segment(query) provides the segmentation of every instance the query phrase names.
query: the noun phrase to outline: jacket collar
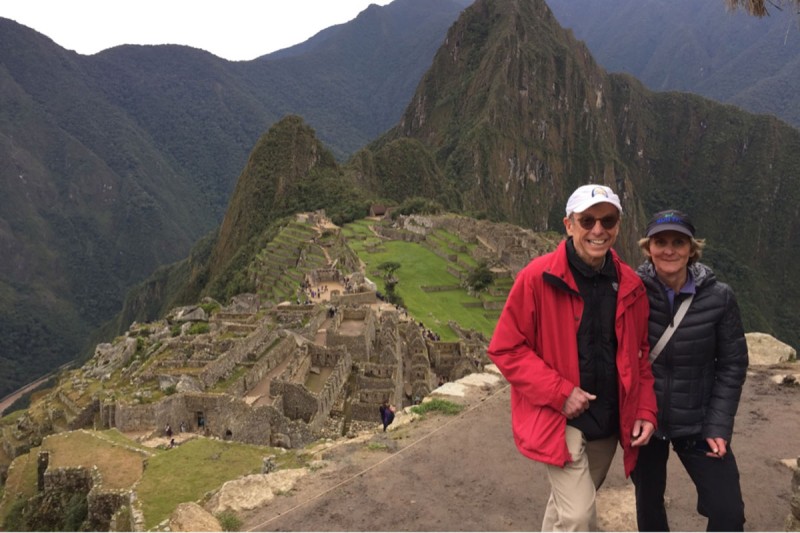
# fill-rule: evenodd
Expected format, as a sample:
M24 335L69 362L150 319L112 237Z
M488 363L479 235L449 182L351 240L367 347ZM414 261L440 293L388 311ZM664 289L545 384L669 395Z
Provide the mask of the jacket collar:
M579 294L578 288L570 269L567 254L567 239L561 241L551 257L550 265L544 270L543 277L544 281L569 292ZM631 293L641 288L638 277L634 274L632 269L623 263L616 251L612 247L610 251L612 263L616 271L619 285L618 294L618 300L623 300Z

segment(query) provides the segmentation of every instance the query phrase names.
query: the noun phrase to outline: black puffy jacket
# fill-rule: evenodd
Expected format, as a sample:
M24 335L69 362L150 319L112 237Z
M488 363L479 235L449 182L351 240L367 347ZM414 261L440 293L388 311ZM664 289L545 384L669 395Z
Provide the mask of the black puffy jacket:
M675 438L700 435L704 438L721 437L730 443L734 423L748 364L748 352L739 310L733 291L727 284L717 281L712 270L700 262L689 266L696 285L696 292L688 312L658 358L652 364L658 407L658 428L656 436L662 438ZM657 278L652 262L647 261L638 268L637 272L644 282L650 302L649 333L650 347L655 346L674 314L663 286ZM674 311L687 295L677 294Z

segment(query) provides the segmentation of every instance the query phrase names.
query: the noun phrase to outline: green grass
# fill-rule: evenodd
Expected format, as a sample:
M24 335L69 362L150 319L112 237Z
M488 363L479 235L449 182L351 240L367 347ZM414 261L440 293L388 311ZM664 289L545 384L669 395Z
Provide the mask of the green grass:
M403 299L410 314L428 328L438 333L443 341L457 341L457 336L448 326L448 321L454 321L464 328L476 330L488 336L492 334L497 321L485 317L483 308L465 308L461 304L465 302L481 302L478 298L470 297L465 290L456 290L426 293L421 288L425 286L444 286L458 284L459 280L446 270L450 263L419 244L397 241L386 241L383 245L384 252L370 253L356 246L352 246L367 266L367 274L378 286L383 293L383 280L374 274L379 264L388 261L399 262L401 266L394 274L399 281L396 290Z
M149 530L168 517L177 505L184 502L198 501L208 492L218 488L226 481L245 475L260 473L263 457L271 454L271 448L207 439L195 439L186 442L175 448L164 451L149 459L147 467L137 488L137 492L145 518L145 528Z
M343 234L347 239L352 239L376 237L369 227L373 222L365 220L358 220L346 225L343 229Z
M240 531L241 529L242 521L238 517L233 511L228 510L215 515L219 522L223 531Z
M37 463L36 458L40 448L35 447L28 453L15 458L13 462L14 468L10 470L4 490L5 492L5 499L0 507L0 526L4 523L9 512L15 501L20 498L29 498L35 495L37 491Z
M234 382L242 377L250 369L243 365L237 365L230 374L229 376L217 382L210 390L210 392L225 392Z
M51 466L97 465L106 485L112 488L124 489L134 486L144 514L146 529L151 529L170 514L179 503L201 500L207 493L220 487L224 482L241 476L260 472L264 456L276 454L273 448L200 438L190 440L170 450L144 447L130 440L115 429L99 432L75 432L49 437L43 447L51 452ZM30 453L16 458L4 491L28 499L36 493L37 455L40 448L33 448ZM307 457L293 453L277 455L279 469L304 467ZM15 498L10 498L0 510L0 525L5 518ZM144 453L135 452L130 448L141 449Z
M114 443L131 448L134 448L146 453L152 453L152 448L151 448L132 440L126 436L120 433L118 429L114 428L113 429L98 431L98 433L104 436L104 438Z
M449 401L438 398L434 398L429 401L423 403L412 407L411 411L416 414L423 415L432 412L439 412L448 415L455 415L463 410L463 406Z

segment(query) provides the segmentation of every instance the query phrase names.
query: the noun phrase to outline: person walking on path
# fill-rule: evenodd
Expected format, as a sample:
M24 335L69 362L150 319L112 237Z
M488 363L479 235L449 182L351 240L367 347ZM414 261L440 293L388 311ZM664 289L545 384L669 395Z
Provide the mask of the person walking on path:
M388 426L393 422L395 415L395 408L389 404L388 400L383 402L379 408L381 419L383 426L383 431L385 432Z
M738 468L731 446L734 421L746 376L748 352L738 305L732 289L726 284L716 280L713 270L699 262L705 241L695 239L695 226L686 214L676 209L657 212L648 223L645 237L638 242L647 260L636 270L644 282L650 303L649 336L653 347L651 355L658 409L658 430L648 445L640 450L638 463L632 476L635 485L638 529L642 531L668 531L669 527L664 503L670 442L694 484L697 492L697 511L708 519L707 531L743 531L745 518Z
M648 442L656 426L656 403L649 361L647 332L648 300L641 280L612 248L619 233L622 208L619 198L608 186L586 185L577 188L567 201L564 223L567 235L554 252L535 258L517 275L489 345L488 354L511 385L512 428L517 449L526 457L545 463L551 490L542 525L542 531L596 530L595 496L609 469L619 441L623 449L626 477L635 465L638 448Z

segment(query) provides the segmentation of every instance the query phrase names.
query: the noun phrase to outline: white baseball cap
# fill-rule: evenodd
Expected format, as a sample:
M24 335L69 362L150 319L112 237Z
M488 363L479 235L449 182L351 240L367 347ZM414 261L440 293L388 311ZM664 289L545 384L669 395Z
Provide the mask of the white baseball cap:
M622 209L619 197L614 193L612 189L606 186L594 184L589 184L578 187L569 198L566 205L566 215L567 217L576 212L581 213L590 207L599 203L606 202L615 206L622 215Z

